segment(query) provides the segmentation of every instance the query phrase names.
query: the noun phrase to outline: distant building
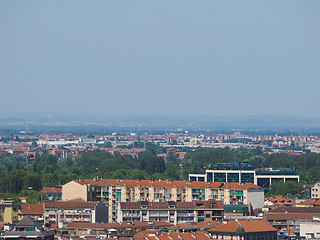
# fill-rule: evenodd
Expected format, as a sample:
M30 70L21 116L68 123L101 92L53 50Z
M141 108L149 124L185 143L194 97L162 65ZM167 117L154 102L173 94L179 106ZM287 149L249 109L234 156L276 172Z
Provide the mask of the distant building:
M62 200L62 187L45 187L42 189L42 193L46 194L48 196L49 200Z
M320 182L315 182L311 187L311 198L314 199L320 199Z
M224 163L213 165L209 169L202 173L196 172L189 174L189 181L217 182L236 182L245 183L250 182L265 188L270 186L274 182L282 181L285 182L289 180L299 182L299 175L296 174L296 171L289 169L280 169L276 170L268 168L266 169L254 169L252 166L245 162L236 162L232 163Z

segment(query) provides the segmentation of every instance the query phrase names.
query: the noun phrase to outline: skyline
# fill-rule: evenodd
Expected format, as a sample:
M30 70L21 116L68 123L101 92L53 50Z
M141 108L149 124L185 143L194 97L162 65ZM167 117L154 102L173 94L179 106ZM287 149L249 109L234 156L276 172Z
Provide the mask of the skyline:
M242 116L263 115L309 117L320 118L320 112L317 112L320 69L320 46L319 15L320 5L319 1L270 1L266 2L248 1L231 1L227 2L209 1L198 2L186 1L163 1L159 3L146 1L130 2L97 1L90 4L84 1L52 2L33 1L23 2L1 1L0 6L0 29L2 33L0 40L0 74L2 89L0 96L1 105L0 117L14 116L19 117L25 113L32 115L43 113L50 115L118 116L151 115L196 116L200 115L219 116Z

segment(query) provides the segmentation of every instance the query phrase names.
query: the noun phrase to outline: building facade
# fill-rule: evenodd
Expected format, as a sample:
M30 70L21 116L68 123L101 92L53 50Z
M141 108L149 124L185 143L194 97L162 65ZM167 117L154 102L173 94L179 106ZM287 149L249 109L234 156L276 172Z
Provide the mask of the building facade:
M236 182L245 183L249 182L264 188L270 186L273 182L284 181L282 182L290 181L294 181L299 182L299 175L296 174L296 171L289 169L255 169L251 166L246 163L238 162L233 163L229 163L213 165L209 169L202 173L198 173L196 172L189 174L189 181L217 182Z
M108 209L103 203L93 202L87 202L80 199L75 199L77 200L66 201L44 202L44 223L48 225L57 224L59 228L71 222L86 222L90 223L101 222L108 222Z
M162 221L167 222L173 224L177 224L189 222L215 221L222 221L224 212L223 205L221 201L211 200L206 201L180 202L166 201L168 202L148 202L144 201L140 202L121 202L119 206L117 218L117 222L132 222L141 221L145 222Z
M156 202L164 202L168 201L181 202L190 202L198 200L203 200L207 201L211 199L221 201L225 204L243 204L245 205L252 204L253 208L262 207L264 200L264 189L251 183L228 183L214 182L210 183L202 182L170 181L159 180L155 181L147 180L129 180L107 179L83 179L72 181L62 186L62 200L82 199L86 201L102 201L109 207L109 222L116 222L117 207L120 202L137 202L141 201Z

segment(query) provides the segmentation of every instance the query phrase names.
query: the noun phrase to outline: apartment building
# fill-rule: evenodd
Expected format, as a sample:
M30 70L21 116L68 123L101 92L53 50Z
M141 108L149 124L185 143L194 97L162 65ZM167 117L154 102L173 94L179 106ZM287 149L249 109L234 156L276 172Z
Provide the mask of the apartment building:
M99 202L89 202L79 199L68 201L43 202L44 210L44 223L48 225L57 224L59 228L71 222L86 222L90 223L101 222L108 222L108 212L107 208L103 203Z
M9 224L17 223L18 221L18 215L20 206L18 204L14 204L12 199L4 199L2 200L0 200L0 222L11 223Z
M70 182L62 186L62 200L69 200L81 198L86 201L101 201L108 205L109 209L109 222L116 222L117 207L120 202L137 202L141 201L156 202L164 202L168 201L181 202L191 202L197 200L208 200L212 199L221 201L225 204L242 204L246 205L251 204L254 208L263 207L264 197L264 189L251 183L231 183L227 184L219 182L214 182L210 183L202 182L173 181L159 180L154 181L150 180L129 180L107 179L81 179Z
M320 199L320 182L315 182L311 187L311 198L314 199Z
M228 223L219 225L214 228L207 230L210 234L213 239L227 239L248 240L255 239L274 240L278 239L277 236L277 229L271 226L263 220L237 220L235 221L231 221Z
M21 204L20 207L19 215L18 217L20 221L23 217L28 216L32 218L32 219L38 222L43 222L44 220L44 216L43 218L44 213L43 204L41 203L39 204Z
M270 211L266 212L265 219L274 227L278 229L278 234L282 236L290 236L295 237L300 236L300 228L302 223L311 223L315 217L320 216L320 207L299 207L285 206L281 206Z
M223 205L221 201L211 200L206 201L180 202L169 201L165 202L148 202L144 201L140 202L122 202L118 205L118 209L117 222L154 221L162 221L174 224L177 224L189 222L214 221L215 220L220 222L223 218L223 211L224 213Z
M61 186L59 187L43 187L42 192L43 193L47 195L50 201L51 200L61 200L62 198L62 190Z

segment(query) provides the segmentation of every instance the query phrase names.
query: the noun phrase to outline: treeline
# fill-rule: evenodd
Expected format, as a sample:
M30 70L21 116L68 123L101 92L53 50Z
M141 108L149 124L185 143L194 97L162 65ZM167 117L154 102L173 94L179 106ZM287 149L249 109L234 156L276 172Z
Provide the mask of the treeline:
M53 187L60 184L64 184L74 179L99 177L104 178L131 179L157 179L180 180L180 164L183 164L184 170L184 179L188 179L188 173L192 170L208 169L211 164L240 161L245 161L257 168L295 168L300 176L301 183L311 184L320 179L320 154L312 153L308 152L299 156L292 156L285 154L265 154L258 148L250 151L245 149L230 150L229 148L219 149L207 149L203 148L188 152L184 160L179 160L173 152L167 155L166 161L162 158L156 155L166 150L154 145L148 145L147 151L139 153L138 157L127 155L122 155L117 152L113 155L104 151L85 152L80 154L74 159L69 158L63 159L59 159L55 156L45 152L41 156L36 154L34 162L28 163L21 156L5 154L0 155L0 197L6 197L30 196L30 201L36 201L45 197L40 194L37 195L44 186L49 187ZM277 186L268 190L278 193L281 187Z
M85 152L80 154L74 159L69 158L63 159L59 159L53 155L45 152L41 156L37 154L33 162L27 163L24 158L19 156L6 154L0 155L0 197L15 197L25 195L33 191L40 191L44 186L49 187L53 187L57 185L64 184L72 180L82 178L92 178L97 177L105 178L128 179L169 179L174 180L179 178L179 172L171 169L170 161L166 164L164 158L158 157L152 147L149 151L141 152L137 158L128 154L122 155L118 152L113 155L108 152L102 151ZM166 172L167 165L170 166Z

